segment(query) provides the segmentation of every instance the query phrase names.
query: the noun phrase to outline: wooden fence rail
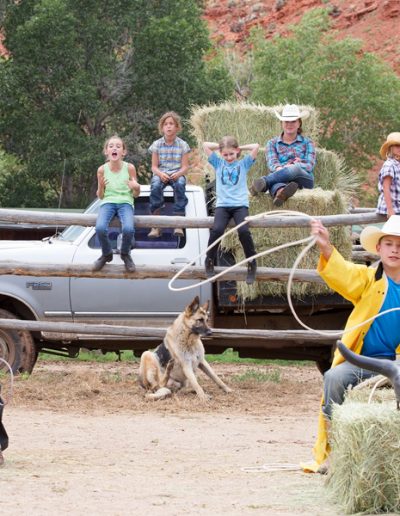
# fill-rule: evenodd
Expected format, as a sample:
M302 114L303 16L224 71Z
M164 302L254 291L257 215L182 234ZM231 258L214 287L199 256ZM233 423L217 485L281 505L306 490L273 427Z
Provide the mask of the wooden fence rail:
M64 226L69 225L94 226L96 222L96 214L74 214L62 212L43 212L28 210L0 209L0 222L26 223L41 224L60 225ZM213 217L205 217L201 218L172 216L157 216L139 215L135 217L135 226L149 228L154 227L167 228L171 227L194 228L211 228L213 223ZM354 213L322 216L318 218L323 222L325 226L365 224L384 222L386 218L373 212ZM282 216L280 217L267 217L260 219L250 221L249 226L256 228L283 227L309 227L310 222L308 217L300 216Z
M130 337L134 338L143 337L157 337L161 339L165 336L165 328L149 327L140 327L109 325L105 324L94 324L59 322L51 322L11 319L0 319L0 328L4 328L20 330L67 333L75 333L92 335ZM326 336L321 337L319 334L306 330L271 330L227 329L213 329L213 339L218 338L224 339L228 338L234 341L240 340L245 338L258 339L262 340L265 339L277 340L282 339L289 341L298 341L303 339L307 341L315 341L316 345L326 346L326 340L333 341L338 339L333 330ZM203 339L207 342L207 337Z
M0 275L9 275L47 277L69 277L123 279L145 279L149 278L170 279L180 270L181 266L163 265L155 266L137 265L135 273L127 273L123 265L107 264L101 270L96 272L92 270L93 265L71 264L25 263L14 261L0 261ZM283 268L258 267L257 272L257 280L266 280L287 281L291 269ZM300 269L295 272L294 281L301 281L317 283L324 283L319 275L313 269ZM204 267L192 266L183 272L180 278L185 280L206 279ZM224 280L245 281L247 274L247 268L239 267L224 274ZM215 266L215 273L221 272L226 268Z

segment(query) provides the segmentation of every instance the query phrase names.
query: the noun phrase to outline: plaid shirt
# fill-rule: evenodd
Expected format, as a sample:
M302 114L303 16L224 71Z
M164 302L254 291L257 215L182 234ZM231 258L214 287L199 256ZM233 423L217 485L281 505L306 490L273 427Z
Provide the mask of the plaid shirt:
M181 168L182 160L182 156L190 151L190 147L185 141L178 137L176 137L173 143L169 145L166 143L164 137L161 138L153 142L149 149L149 153L157 153L159 158L159 169L167 174L171 174Z
M387 208L383 194L383 179L389 175L392 179L390 189L390 194L392 202L392 206L396 214L400 214L400 161L393 158L388 158L384 163L379 174L378 185L378 189L380 193L377 206L377 213L387 215Z
M283 132L281 135L272 139L267 142L266 151L266 158L268 167L271 172L275 172L277 167L293 164L294 158L300 158L301 162L300 164L303 169L312 175L316 161L316 156L314 144L310 139L299 134L293 142L289 144L283 142L282 138Z

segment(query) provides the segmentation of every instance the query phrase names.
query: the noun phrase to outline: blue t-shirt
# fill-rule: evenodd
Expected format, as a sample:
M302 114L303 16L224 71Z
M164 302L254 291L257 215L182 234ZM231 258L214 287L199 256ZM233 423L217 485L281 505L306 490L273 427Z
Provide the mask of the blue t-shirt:
M396 349L400 343L400 310L391 312L375 319L365 337L361 353L363 356L394 358ZM392 308L400 308L400 285L395 282L390 278L388 278L388 290L383 304L379 313Z
M244 206L248 208L249 204L247 182L247 173L255 161L250 155L246 155L243 159L233 161L232 163L228 163L221 157L214 152L209 156L208 160L215 170L216 182L216 207L239 207Z

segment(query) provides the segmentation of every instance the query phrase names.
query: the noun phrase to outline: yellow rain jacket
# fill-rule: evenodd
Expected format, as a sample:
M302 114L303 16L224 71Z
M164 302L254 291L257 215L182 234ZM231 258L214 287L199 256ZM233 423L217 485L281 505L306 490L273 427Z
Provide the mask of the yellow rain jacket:
M335 248L328 262L321 254L317 270L328 286L353 303L354 307L347 321L345 329L353 327L378 314L384 301L388 287L388 280L380 263L377 268L353 263L345 260ZM303 470L307 472L317 472L318 468L328 457L330 450L327 433L326 420L320 409L317 439L313 449L315 462L311 464L302 464ZM360 354L364 338L373 321L371 321L343 335L342 342L355 353ZM332 365L333 368L345 360L337 349L334 354Z

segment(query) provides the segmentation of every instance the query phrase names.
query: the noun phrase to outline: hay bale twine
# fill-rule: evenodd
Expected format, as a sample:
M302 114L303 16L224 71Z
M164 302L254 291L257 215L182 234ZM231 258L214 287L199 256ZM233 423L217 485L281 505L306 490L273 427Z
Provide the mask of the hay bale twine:
M331 444L332 448L331 461L326 486L332 497L339 503L346 514L359 513L377 514L387 512L399 513L400 509L400 411L395 410L395 401L367 404L349 399L342 405L335 405L333 412L331 431Z

